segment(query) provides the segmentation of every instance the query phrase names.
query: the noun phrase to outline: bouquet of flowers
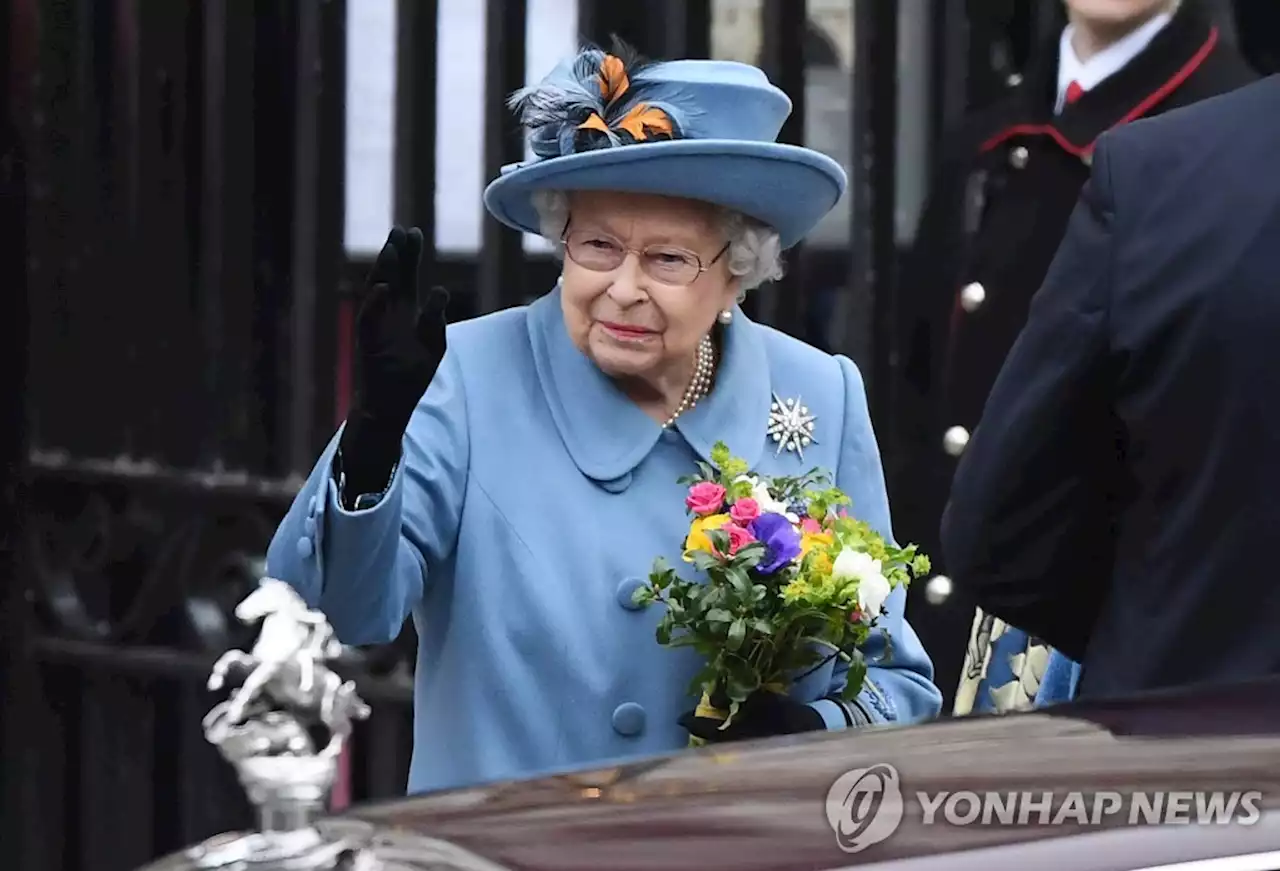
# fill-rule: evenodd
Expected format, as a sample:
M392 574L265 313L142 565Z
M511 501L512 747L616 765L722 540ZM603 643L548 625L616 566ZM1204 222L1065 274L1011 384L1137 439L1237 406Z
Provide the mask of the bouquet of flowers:
M690 487L685 500L692 522L683 546L683 557L703 578L690 580L680 576L661 556L655 561L646 585L636 591L635 600L641 604L663 603L666 609L656 632L661 646L691 647L708 659L690 689L702 695L698 716L713 716L727 726L747 697L760 690L786 694L797 679L836 657L850 664L844 698L854 698L862 688L867 668L860 649L872 631L892 590L929 571L930 562L914 545L898 548L845 511L849 500L820 469L798 477L758 477L721 442L711 452L715 467L699 462L699 473L679 480Z

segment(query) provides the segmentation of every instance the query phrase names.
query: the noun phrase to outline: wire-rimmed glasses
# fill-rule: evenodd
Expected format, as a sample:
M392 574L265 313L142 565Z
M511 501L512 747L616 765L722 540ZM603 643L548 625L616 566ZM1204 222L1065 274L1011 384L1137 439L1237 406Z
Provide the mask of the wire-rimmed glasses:
M563 240L568 257L583 268L598 272L610 272L620 267L630 252L637 255L642 269L649 277L665 285L680 286L691 284L726 253L729 247L727 243L713 259L704 265L696 253L679 247L657 244L638 250L629 248L615 238L596 230L571 230L564 233Z

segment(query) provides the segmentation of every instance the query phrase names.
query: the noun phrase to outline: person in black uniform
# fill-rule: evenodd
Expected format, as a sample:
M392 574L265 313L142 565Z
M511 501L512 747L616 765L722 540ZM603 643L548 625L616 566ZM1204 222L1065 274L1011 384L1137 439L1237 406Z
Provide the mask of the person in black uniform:
M902 462L890 476L897 531L935 556L939 576L912 596L936 594L952 586L936 540L957 457L963 453L998 372L1026 319L1030 300L1044 279L1090 169L1095 140L1108 129L1238 88L1258 78L1238 52L1226 42L1199 0L1066 0L1069 24L1061 35L1035 53L1030 67L1002 101L967 118L945 147L913 247L902 268L899 336L904 422ZM911 618L937 661L939 687L957 686L955 713L1030 707L1049 651L1035 640L979 611L975 617L957 601L938 608L919 602ZM937 652L966 650L963 667L958 660Z
M1094 168L1020 334L997 379L957 470L940 532L955 577L985 609L1053 644L1056 664L1074 663L1069 697L1091 700L1226 682L1258 681L1257 692L1277 692L1265 677L1280 675L1280 595L1268 567L1280 515L1280 245L1280 172L1280 75L1102 135L1096 147Z

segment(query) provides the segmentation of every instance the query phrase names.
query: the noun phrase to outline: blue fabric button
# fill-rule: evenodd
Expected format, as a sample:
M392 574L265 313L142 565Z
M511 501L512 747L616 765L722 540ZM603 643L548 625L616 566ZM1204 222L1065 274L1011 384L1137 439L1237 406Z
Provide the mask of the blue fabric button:
M618 585L616 593L618 604L625 609L634 611L641 610L644 606L633 601L633 593L645 585L641 578L630 577L622 580Z
M308 536L315 537L317 530L317 523L315 517L309 517L304 520L304 528Z
M639 735L644 729L646 714L642 706L633 702L627 702L617 706L612 715L612 725L615 731L622 736L631 737Z
M313 495L310 498L308 504L308 512L309 516L313 517L317 514L318 502L317 497Z
M308 559L314 554L314 543L311 537L305 536L299 539L297 543L297 551L299 556L303 559Z
M600 486L608 492L616 494L624 492L630 486L632 478L631 472L627 472L619 478L601 481Z

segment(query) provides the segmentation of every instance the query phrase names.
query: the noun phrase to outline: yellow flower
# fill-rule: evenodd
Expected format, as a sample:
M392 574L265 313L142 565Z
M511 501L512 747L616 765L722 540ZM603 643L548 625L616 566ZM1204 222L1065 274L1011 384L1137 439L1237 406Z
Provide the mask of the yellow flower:
M706 531L719 529L733 520L728 514L715 514L696 518L691 525L690 530L684 544L684 561L692 562L691 554L697 551L715 553Z
M827 552L823 551L818 551L809 562L807 566L809 573L814 576L820 578L824 578L830 576L833 570L833 561Z
M807 556L810 551L817 547L827 548L833 543L832 533L826 532L813 533L807 532L802 534L800 544L801 552L802 556Z

